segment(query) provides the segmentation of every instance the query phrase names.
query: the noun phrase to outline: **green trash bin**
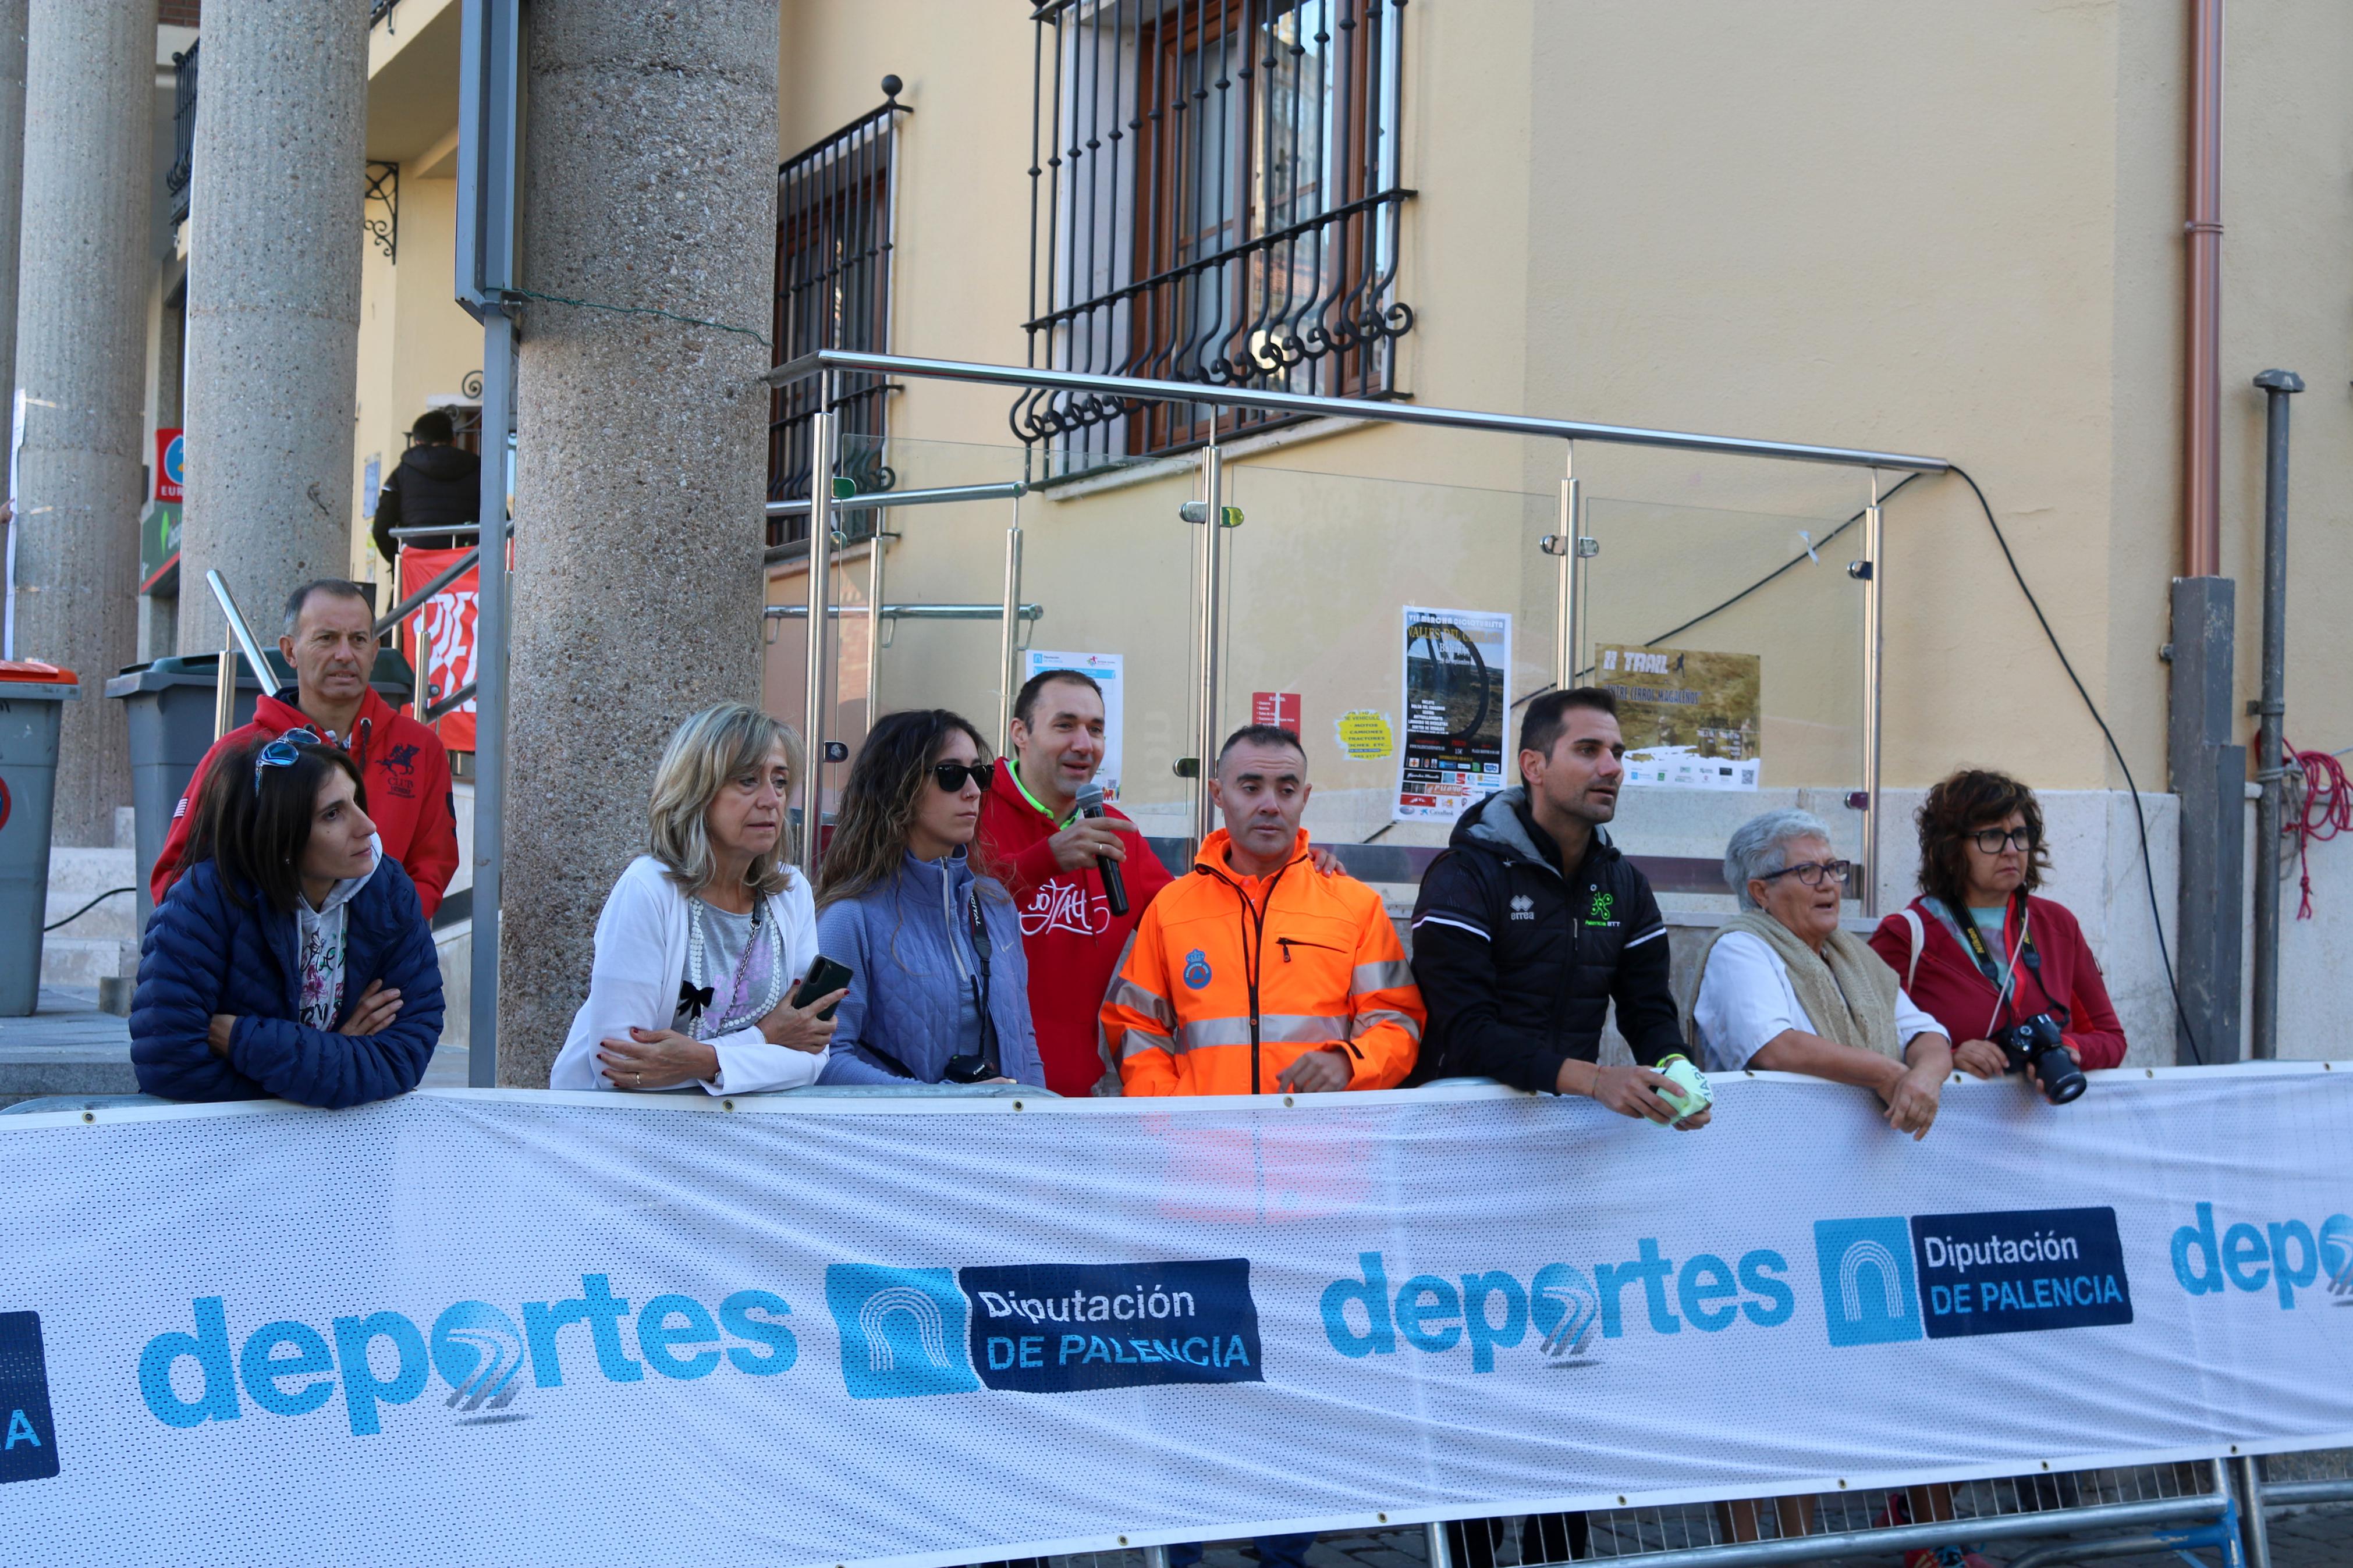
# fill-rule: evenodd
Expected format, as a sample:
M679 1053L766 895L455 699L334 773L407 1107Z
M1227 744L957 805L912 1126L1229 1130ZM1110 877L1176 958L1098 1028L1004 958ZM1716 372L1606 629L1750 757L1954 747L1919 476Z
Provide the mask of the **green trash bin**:
M0 1016L30 1016L37 1005L62 703L80 696L74 672L34 661L0 661Z
M135 816L136 893L141 931L152 911L149 875L169 833L173 813L201 760L213 742L219 653L171 657L128 668L106 682L105 694L125 703ZM387 702L400 708L414 700L414 675L410 664L396 648L380 648L370 683ZM259 683L243 655L238 655L234 718L238 726L251 721L260 692ZM291 667L273 647L265 651L284 700L292 701L295 683Z

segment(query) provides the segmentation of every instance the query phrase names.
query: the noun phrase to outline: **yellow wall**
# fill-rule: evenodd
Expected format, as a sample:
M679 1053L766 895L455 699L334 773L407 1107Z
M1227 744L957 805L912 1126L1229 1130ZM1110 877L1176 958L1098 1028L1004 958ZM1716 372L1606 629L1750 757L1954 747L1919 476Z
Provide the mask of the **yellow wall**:
M2022 0L1959 6L1807 0L1775 6L1595 0L1576 5L1503 4L1407 7L1407 256L1398 291L1418 311L1402 379L1417 401L1946 455L1983 484L2055 629L2146 789L2165 788L2167 582L2177 567L2187 19L2182 0L2053 7ZM2240 580L2242 689L2253 694L2259 601L2262 406L2247 378L2272 363L2301 370L2290 697L2304 745L2353 743L2353 695L2331 678L2348 634L2328 604L2352 561L2336 483L2348 458L2342 256L2353 252L2343 77L2353 13L2314 0L2234 13L2230 51L2224 321L2226 570ZM893 348L918 354L1019 362L1027 295L1031 26L1022 16L949 0L796 0L785 6L783 150L801 147L875 105L883 71L904 78ZM1556 448L1391 428L1361 429L1240 463L1520 491L1537 498L1496 518L1419 529L1409 491L1377 503L1345 485L1313 502L1303 481L1251 517L1236 556L1284 573L1260 658L1304 680L1341 662L1316 710L1395 676L1388 625L1409 597L1516 610L1522 680L1545 678L1553 569L1534 549L1561 465ZM1888 503L1886 781L1922 784L1964 761L1999 763L2054 789L2123 784L2060 671L1965 485L1924 478ZM1850 517L1870 493L1863 473L1592 446L1577 455L1588 496L1637 501L1596 563L1594 626L1661 628ZM1770 710L1826 732L1853 710L1861 596L1842 568L1862 552L1858 531L1680 645L1763 651ZM1120 559L1159 559L1146 589L1155 644L1186 621L1162 510L1117 491L1033 504ZM895 435L1004 443L1004 393L914 383L893 404ZM996 544L923 541L946 575L986 585L998 575ZM1853 742L1831 732L1782 784L1826 782ZM1747 525L1672 507L1754 513Z

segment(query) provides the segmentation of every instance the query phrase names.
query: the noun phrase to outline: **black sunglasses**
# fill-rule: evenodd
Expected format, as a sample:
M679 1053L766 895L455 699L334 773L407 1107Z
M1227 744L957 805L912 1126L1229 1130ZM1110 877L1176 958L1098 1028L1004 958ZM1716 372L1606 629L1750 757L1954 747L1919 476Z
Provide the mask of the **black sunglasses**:
M930 770L932 778L942 791L953 795L961 793L968 777L985 792L992 788L996 769L994 763L945 762L934 764Z
M262 747L257 755L255 764L255 792L259 795L264 769L291 767L300 758L299 747L304 745L315 746L322 743L322 739L315 731L306 727L299 727L286 731Z

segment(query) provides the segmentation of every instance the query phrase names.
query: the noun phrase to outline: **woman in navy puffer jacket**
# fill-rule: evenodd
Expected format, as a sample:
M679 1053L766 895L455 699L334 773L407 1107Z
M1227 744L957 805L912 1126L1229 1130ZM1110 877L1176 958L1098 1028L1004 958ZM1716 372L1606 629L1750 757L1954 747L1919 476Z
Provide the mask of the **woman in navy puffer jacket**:
M131 1021L133 1061L142 1089L171 1100L209 1101L272 1097L336 1110L399 1095L420 1081L441 1030L443 1005L437 952L414 886L400 866L377 849L358 771L347 755L303 730L224 757L207 775L190 842L189 868L149 921Z

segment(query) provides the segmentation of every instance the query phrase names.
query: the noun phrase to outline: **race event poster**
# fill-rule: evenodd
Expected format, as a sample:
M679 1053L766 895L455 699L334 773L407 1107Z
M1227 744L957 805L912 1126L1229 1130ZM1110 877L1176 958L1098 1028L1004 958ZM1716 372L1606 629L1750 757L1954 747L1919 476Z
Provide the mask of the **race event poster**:
M1760 784L1761 661L1759 656L1602 644L1596 650L1599 682L1617 698L1621 732L1628 749L1625 758L1626 784L1754 791Z
M1393 820L1452 822L1474 803L1505 787L1504 739L1510 716L1511 614L1408 606L1403 609L1403 740Z

